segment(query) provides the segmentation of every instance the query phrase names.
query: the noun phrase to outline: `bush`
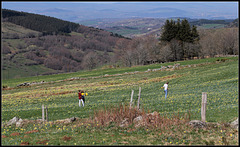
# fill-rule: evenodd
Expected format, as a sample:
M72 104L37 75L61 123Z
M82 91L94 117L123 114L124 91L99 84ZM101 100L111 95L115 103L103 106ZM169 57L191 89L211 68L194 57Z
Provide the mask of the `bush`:
M2 88L8 88L8 86L7 85L3 85Z

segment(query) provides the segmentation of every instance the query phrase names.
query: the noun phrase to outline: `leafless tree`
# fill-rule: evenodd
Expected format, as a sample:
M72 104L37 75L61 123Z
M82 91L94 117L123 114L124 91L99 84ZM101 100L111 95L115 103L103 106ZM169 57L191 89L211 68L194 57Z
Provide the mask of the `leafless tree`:
M200 50L201 56L209 56L213 57L215 55L232 55L232 54L236 55L239 53L238 50L239 42L238 40L239 36L238 32L238 28L222 28L224 29L208 30L201 30L200 37L200 41L199 41L201 48L200 46Z
M99 62L97 53L93 51L90 51L90 52L85 55L84 55L83 59L82 66L84 69L90 69L88 70L93 69L97 67Z
M212 32L211 32L204 30L205 31L201 31L200 36L200 40L199 42L201 47L200 48L200 55L201 57L208 56L212 57L217 54L215 40L215 34Z
M160 59L159 60L163 62L167 62L171 60L172 58L173 60L173 55L170 43L165 43L167 44L163 43L161 43L159 44L160 56L159 55Z
M2 48L2 53L5 54L11 53L11 51L9 47L5 45L3 45Z
M228 29L223 29L218 32L216 32L216 36L219 37L219 41L217 42L217 46L221 52L221 53L225 55L232 54L230 55L235 54L234 52L236 51L235 47L239 45L237 45L238 41L238 29L236 28L226 28Z

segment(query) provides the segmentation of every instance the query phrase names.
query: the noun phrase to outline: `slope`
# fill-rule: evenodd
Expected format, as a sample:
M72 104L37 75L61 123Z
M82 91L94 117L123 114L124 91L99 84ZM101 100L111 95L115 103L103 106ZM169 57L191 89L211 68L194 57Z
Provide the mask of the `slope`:
M121 103L129 105L131 90L134 90L134 104L136 107L138 95L137 97L139 87L142 87L141 96L141 103L140 107L146 110L156 111L162 114L166 114L171 115L177 112L181 116L187 112L191 112L191 119L200 119L201 107L201 98L202 92L207 92L208 99L207 102L207 121L212 122L220 121L223 122L228 122L234 119L238 116L238 57L199 59L197 60L176 62L133 67L131 68L106 69L54 75L7 80L3 80L3 85L7 85L11 88L3 89L2 96L2 102L3 120L8 120L16 116L23 118L40 118L41 114L40 109L42 104L47 105L49 109L49 119L52 120L67 118L74 116L84 118L92 115L94 111L105 107L109 107ZM86 107L79 110L78 104L77 93L79 89L83 90L88 93L86 100ZM167 81L169 81L169 94L166 101L161 86ZM44 81L44 83L25 87L16 87L19 83L30 82L30 83ZM168 65L180 64L180 67L174 69ZM169 68L157 70L164 66Z
M109 63L113 55L113 51L118 40L126 40L122 35L115 34L99 29L92 28L50 17L22 12L20 12L9 10L3 10L3 19L2 26L3 38L2 40L3 44L1 49L2 51L2 78L6 79L49 74L68 72L95 68L98 66ZM89 62L91 58L95 58L94 62ZM102 58L103 54L106 58Z

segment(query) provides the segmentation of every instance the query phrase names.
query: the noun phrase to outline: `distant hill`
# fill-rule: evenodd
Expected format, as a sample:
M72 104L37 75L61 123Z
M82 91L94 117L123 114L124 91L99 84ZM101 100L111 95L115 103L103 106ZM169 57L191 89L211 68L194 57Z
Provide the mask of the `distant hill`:
M110 62L114 55L113 51L117 49L115 46L118 40L130 40L118 34L109 32L104 30L86 26L54 18L41 15L28 13L9 10L2 10L2 46L1 50L2 60L2 78L5 79L39 75L59 73L68 72L72 72L87 69L92 69Z
M153 18L131 18L127 19L98 19L82 21L78 22L85 25L103 29L108 31L123 35L123 36L133 38L131 37L138 36L149 34L155 32L155 33L159 33L161 28L164 24L166 19L160 18L159 19Z
M109 19L103 18L105 19L97 19L81 21L79 23L84 25L103 29L112 32L123 35L123 36L133 38L131 37L140 36L153 33L159 35L161 28L164 24L166 20L165 18L137 18L119 19L114 18L116 19L107 18ZM199 28L207 29L211 29L227 27L233 22L231 26L235 26L233 25L234 23L234 19L215 20L201 19L194 19L183 17L171 17L170 16L169 20L172 19L176 21L177 21L178 18L181 20L186 19L189 21L190 25L194 25L198 27ZM235 22L237 22L236 19Z
M201 19L236 19L238 16L238 2L212 2L205 1L207 2L189 1L191 2L165 1L161 2L156 1L130 2L84 2L53 2L26 2L6 2L2 1L2 8L8 9L28 12L40 14L50 16L69 21L74 22L78 22L84 20L94 19L101 18L137 18L160 18L181 17L185 17Z
M239 19L238 18L233 21L229 23L228 27L239 27Z

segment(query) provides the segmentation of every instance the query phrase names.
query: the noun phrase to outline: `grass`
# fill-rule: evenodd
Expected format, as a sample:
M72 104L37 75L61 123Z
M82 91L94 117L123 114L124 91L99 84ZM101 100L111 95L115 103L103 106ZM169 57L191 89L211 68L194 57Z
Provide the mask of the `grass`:
M218 28L222 28L226 25L222 24L204 24L198 27L206 29Z
M121 105L106 109L96 112L92 118L82 119L76 121L71 124L65 124L50 122L35 124L30 124L26 127L19 128L10 126L8 127L2 128L2 145L238 145L238 131L228 127L223 124L216 126L209 126L205 128L194 128L188 125L189 117L181 118L179 119L178 115L171 117L164 115L157 114L155 117L150 117L143 111L132 108L131 111L128 107ZM143 116L144 125L136 128L134 123L130 123L128 127L119 127L119 124L123 118L127 118L132 119L134 115L137 116L139 115Z
M121 29L117 30L113 29L114 30L108 29L108 31L119 34L124 36L128 36L137 34L141 34L141 30L137 29L129 29L125 28L127 29Z
M128 67L122 68L118 68L114 69L110 68L99 69L90 71L82 71L71 73L58 74L54 75L37 76L25 77L21 78L3 79L2 82L3 85L7 85L9 87L14 87L18 85L19 84L26 82L32 82L43 81L43 80L47 82L56 81L62 80L74 77L88 78L89 77L102 76L106 74L112 75L113 74L122 74L126 72L143 71L147 71L145 70L152 69L161 68L161 66L166 66L175 64L179 63L182 65L188 65L206 63L215 63L217 59L222 59L222 57L218 57L220 58L212 58L197 60L193 60L183 61L164 63L160 64L156 64L141 66ZM235 59L236 61L236 58L228 58L231 59ZM10 71L9 74L11 73Z
M2 69L2 80L17 79L18 79L22 77L27 77L41 74L49 72L56 72L55 70L45 67L42 65L34 65L28 66L24 64L30 63L34 63L36 61L33 61L24 57L24 53L19 53L15 55L14 58L9 61L8 59L4 60L4 58L2 61L4 69L3 71ZM22 46L26 46L26 43L21 39L4 39L3 42L7 47L8 45L6 44L11 44L11 51L16 52L18 52L22 50L30 50L31 46L26 48L27 49L17 49L19 44L22 44ZM9 58L10 54L2 54L2 57L5 58Z
M13 34L17 33L20 37L23 36L24 36L29 33L32 33L37 35L39 32L24 28L24 27L17 25L14 24L9 22L2 22L3 27L2 28L2 32L5 33L7 32L11 34L11 33L15 33Z
M129 105L131 91L134 90L133 102L135 107L137 102L139 86L141 89L141 103L140 108L144 108L145 113L156 111L160 116L175 117L175 114L179 114L179 118L184 119L185 113L191 112L190 120L196 119L201 120L201 98L202 92L207 92L207 114L206 118L207 122L229 123L238 117L238 57L226 57L226 62L215 62L221 58L214 58L174 62L183 65L197 64L197 67L186 67L174 70L144 72L147 70L159 68L162 66L173 65L174 63L155 64L146 66L138 66L130 68L102 69L63 74L23 78L7 80L2 80L2 85L7 85L11 88L7 90L2 90L2 122L5 122L17 116L23 119L29 119L33 120L41 118L41 108L42 104L48 107L49 120L52 121L73 117L78 117L82 120L93 118L96 116L103 116L101 111L106 109L110 111L113 108L117 108L116 104ZM76 124L66 125L64 129L60 129L62 124L45 127L40 124L37 128L38 132L29 134L24 138L26 131L34 130L35 126L29 126L22 129L13 127L2 128L2 135L8 136L2 139L2 145L18 145L23 141L35 145L42 141L49 140L42 144L55 145L136 145L142 144L161 145L181 144L184 145L205 145L209 144L222 145L229 143L234 145L238 144L237 133L233 129L221 127L196 130L188 128L189 126L180 123L178 129L175 127L163 130L159 129L153 129L141 127L137 129L132 125L126 128L119 128L116 122L101 126L94 126L95 122L90 123L89 127L87 122L77 121ZM77 89L81 89L87 92L85 107L78 107ZM44 80L50 83L20 88L14 88L18 83L38 81ZM165 100L163 91L160 87L167 81L169 81L169 92L168 99ZM80 80L65 80L73 77L78 77L83 78ZM10 136L15 132L20 132L19 136ZM134 74L129 72L139 71ZM181 134L186 130L187 134ZM86 137L86 139L78 139L82 137ZM67 137L72 137L68 141Z

